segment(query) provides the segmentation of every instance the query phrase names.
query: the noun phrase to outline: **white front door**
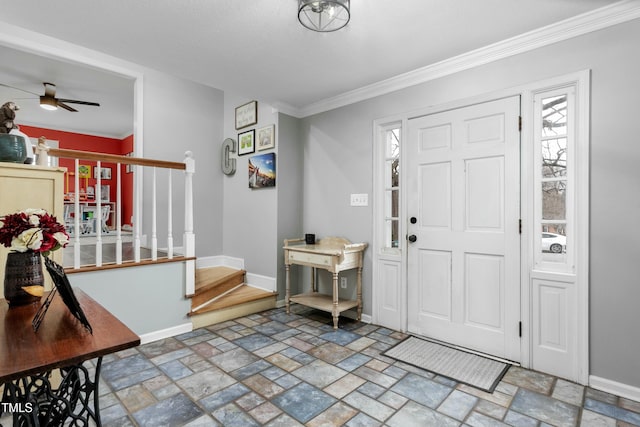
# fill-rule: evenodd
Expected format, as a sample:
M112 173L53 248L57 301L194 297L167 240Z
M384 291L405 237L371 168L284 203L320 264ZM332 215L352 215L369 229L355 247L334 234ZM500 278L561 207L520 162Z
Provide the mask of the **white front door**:
M411 332L515 361L520 360L520 236L519 232L520 144L519 118L520 112L520 96L515 96L410 119L408 129L407 158L408 266L408 328Z

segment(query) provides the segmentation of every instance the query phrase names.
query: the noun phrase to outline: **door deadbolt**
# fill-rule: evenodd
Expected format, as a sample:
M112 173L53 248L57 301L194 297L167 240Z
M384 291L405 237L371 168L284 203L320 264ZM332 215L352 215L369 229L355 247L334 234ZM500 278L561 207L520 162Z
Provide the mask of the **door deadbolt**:
M410 223L412 224L416 224L417 222L417 218L415 217L411 217L410 219Z

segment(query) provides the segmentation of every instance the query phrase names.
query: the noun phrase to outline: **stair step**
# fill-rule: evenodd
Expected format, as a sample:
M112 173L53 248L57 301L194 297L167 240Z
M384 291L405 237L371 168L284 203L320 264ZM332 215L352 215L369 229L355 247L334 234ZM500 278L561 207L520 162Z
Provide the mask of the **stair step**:
M231 291L225 295L208 304L190 312L188 316L191 316L232 307L251 302L263 299L272 298L275 300L277 294L275 292L267 291L244 284L236 289Z
M191 304L192 308L198 307L214 298L218 296L223 295L238 286L244 283L245 270L239 270L227 267L214 267L210 268L200 269L196 270L195 292L191 299Z

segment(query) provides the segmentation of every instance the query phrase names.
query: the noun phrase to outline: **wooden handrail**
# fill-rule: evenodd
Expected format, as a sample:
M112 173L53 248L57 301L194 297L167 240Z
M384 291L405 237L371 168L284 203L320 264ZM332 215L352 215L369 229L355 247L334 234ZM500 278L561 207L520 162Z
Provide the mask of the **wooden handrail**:
M115 163L156 167L174 169L185 170L186 166L185 163L150 159L124 156L104 153L91 152L76 150L52 148L48 148L48 155L60 158L67 158L85 160L90 160Z

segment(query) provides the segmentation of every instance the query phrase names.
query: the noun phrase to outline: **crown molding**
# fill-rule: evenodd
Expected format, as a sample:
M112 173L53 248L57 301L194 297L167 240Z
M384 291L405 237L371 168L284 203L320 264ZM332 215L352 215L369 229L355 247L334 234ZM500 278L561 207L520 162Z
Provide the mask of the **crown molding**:
M320 113L386 94L419 84L506 58L612 26L640 18L640 0L624 0L613 4L492 44L394 77L310 104L297 110L295 116L301 118Z

